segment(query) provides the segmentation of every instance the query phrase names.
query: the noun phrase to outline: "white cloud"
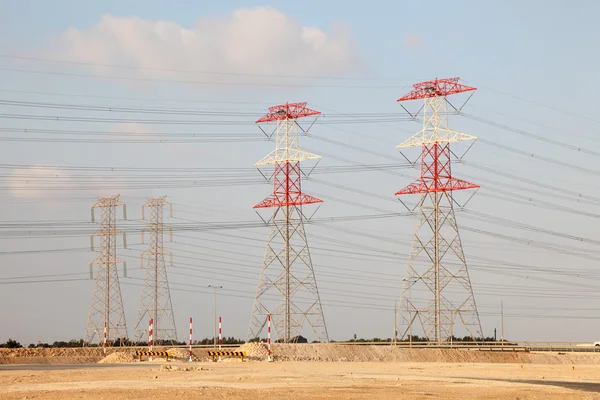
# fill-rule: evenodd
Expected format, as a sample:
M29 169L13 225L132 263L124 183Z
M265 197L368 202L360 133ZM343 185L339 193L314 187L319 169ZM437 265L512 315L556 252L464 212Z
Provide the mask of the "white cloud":
M146 20L136 17L123 17L104 15L96 25L86 29L70 28L36 54L49 58L97 64L125 65L144 68L209 71L256 74L299 75L335 75L357 70L359 62L354 45L347 31L341 25L333 25L329 32L313 27L305 26L277 10L269 7L237 9L228 16L208 17L200 18L191 29L183 27L174 22ZM174 73L138 70L137 75L168 78L173 78ZM177 73L177 78L199 80L197 75ZM95 73L106 74L109 68L92 67ZM229 77L217 77L211 76L204 79L232 80ZM127 73L122 68L111 72Z
M46 189L60 189L73 187L74 183L71 178L71 176L64 171L49 167L35 166L13 169L10 174L6 179L7 186L12 197L23 199L34 199L43 198L53 192Z

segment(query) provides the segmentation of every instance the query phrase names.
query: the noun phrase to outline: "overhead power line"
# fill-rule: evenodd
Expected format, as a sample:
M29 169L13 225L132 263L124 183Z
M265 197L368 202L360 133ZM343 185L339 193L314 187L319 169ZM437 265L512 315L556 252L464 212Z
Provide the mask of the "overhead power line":
M123 81L133 81L163 83L180 83L213 86L233 86L264 87L284 87L333 88L360 89L389 89L390 87L401 88L406 88L408 85L385 85L333 84L318 84L296 83L274 83L270 81L263 82L235 81L192 80L186 79L149 78L129 76L130 77L104 74L89 74L69 72L46 71L40 70L9 68L1 67L0 71L23 73L58 76L62 76Z
M508 131L543 142L551 144L581 153L598 157L600 157L600 153L583 147L577 146L571 144L535 134L503 124L493 121L478 117L469 114L461 113L461 115L469 119L479 122L504 130Z
M0 58L32 61L63 64L89 66L125 69L134 70L142 70L162 72L172 72L196 74L236 76L275 78L296 79L300 78L305 79L334 80L383 80L387 81L394 80L408 81L412 82L413 79L400 78L396 77L392 78L388 77L371 77L367 76L363 77L331 76L286 75L278 74L266 74L219 71L213 71L190 69L157 68L125 65L121 65L101 63L96 63L68 60L61 60L5 54L0 54Z

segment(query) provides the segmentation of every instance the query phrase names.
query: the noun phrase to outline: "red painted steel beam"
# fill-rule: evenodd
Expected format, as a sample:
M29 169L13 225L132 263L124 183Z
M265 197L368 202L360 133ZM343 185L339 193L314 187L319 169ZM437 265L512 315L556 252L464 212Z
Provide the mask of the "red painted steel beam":
M419 194L435 192L443 192L479 188L480 186L463 180L452 177L449 144L444 145L437 143L422 146L421 169L420 178L394 194L396 195L415 194Z
M262 123L289 119L293 119L322 114L318 111L306 108L307 102L298 102L296 103L288 103L269 107L269 112L265 115L256 121L256 123Z
M254 209L261 208L283 207L288 206L296 206L310 204L321 203L324 201L309 195L302 195L298 196L293 200L285 201L287 200L282 199L276 195L271 195L265 199L258 204L253 207Z
M443 192L478 188L481 186L469 182L454 178L452 178L444 182L438 182L436 188L426 184L425 181L420 180L420 179L407 186L399 191L395 193L395 195L412 194L418 194L434 192Z
M261 208L280 207L319 203L323 202L321 199L302 193L301 186L301 179L300 162L287 162L275 163L275 172L273 177L274 185L273 193L252 208Z
M464 85L458 83L459 77L453 78L437 79L418 83L413 85L413 89L407 94L397 100L397 102L429 98L439 96L446 96L454 94L476 90L476 88Z

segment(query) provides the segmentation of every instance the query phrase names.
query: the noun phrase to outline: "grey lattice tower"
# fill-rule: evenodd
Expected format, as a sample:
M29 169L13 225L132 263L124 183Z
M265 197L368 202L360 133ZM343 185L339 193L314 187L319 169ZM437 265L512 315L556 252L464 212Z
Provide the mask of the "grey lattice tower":
M100 254L90 265L90 276L93 277L93 267L97 266L95 286L86 329L86 343L103 340L104 325L106 322L107 332L107 340L111 342L128 338L127 329L117 267L117 263L123 263L124 276L126 276L126 263L117 257L117 235L123 235L124 248L126 245L125 234L117 230L116 207L123 206L123 214L126 219L126 211L125 204L120 201L118 195L114 197L99 197L97 202L92 208L92 222L94 222L95 210L100 208L101 214L101 225L99 230L92 236L91 241L92 251L94 247L94 237L98 237L100 241Z
M447 95L476 90L458 83L458 77L425 82L414 85L414 90L397 101L424 99L423 116L423 129L418 133L398 146L398 148L421 147L421 177L395 194L399 195L418 194L420 198L418 205L418 218L408 263L407 273L404 279L395 336L399 334L402 341L406 336L423 335L430 341L437 343L449 340L453 336L468 336L474 339L483 337L481 326L454 210L456 202L452 191L476 188L480 186L453 177L451 171L451 158L450 143L476 139L475 137L451 130L447 127Z
M145 208L150 211L149 227L142 232L142 242L144 242L144 234L149 233L149 247L141 256L142 266L145 270L144 282L135 330L135 338L137 342L146 338L149 319L153 319L153 340L155 344L177 341L177 335L164 255L171 256L171 252L164 249L163 244L165 231L169 231L172 236L172 230L163 224L163 208L168 205L172 217L172 206L165 197L151 198L142 206L142 219L145 219Z
M287 343L296 341L303 331L306 323L319 341L328 341L328 335L304 226L303 205L318 203L323 201L302 193L300 162L321 157L301 150L298 146L298 127L297 118L319 114L319 112L306 108L306 103L295 103L271 107L268 114L256 122L276 122L276 149L256 164L257 166L274 164L275 170L273 176L275 192L253 208L275 208L269 223L270 231L267 246L251 317L248 335L250 339L261 336L270 313L276 339Z

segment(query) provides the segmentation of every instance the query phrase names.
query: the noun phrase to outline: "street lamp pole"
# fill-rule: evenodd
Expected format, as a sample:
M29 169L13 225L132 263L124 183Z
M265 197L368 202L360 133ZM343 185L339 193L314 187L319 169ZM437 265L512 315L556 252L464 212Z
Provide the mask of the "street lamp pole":
M214 346L216 349L217 332L216 334L217 328L217 317L216 310L217 310L216 303L217 305L216 299L217 301L216 290L221 288L222 290L223 286L218 286L208 285L208 287L213 289L214 295L214 334L213 339L214 337Z

